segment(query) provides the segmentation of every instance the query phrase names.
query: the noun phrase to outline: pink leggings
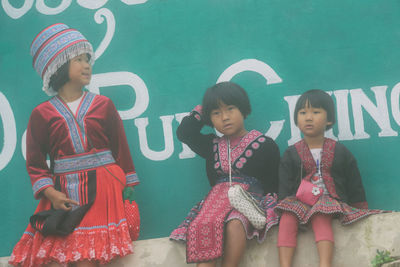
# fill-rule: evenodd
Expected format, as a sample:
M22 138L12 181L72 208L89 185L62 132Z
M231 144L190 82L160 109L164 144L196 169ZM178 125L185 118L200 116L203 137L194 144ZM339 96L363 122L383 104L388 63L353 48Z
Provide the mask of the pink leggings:
M298 220L295 214L291 212L283 212L280 220L278 236L278 240L277 247L297 247ZM311 222L314 233L315 238L315 242L323 241L329 241L334 242L333 232L331 222L332 218L331 215L323 214L319 213L311 216Z

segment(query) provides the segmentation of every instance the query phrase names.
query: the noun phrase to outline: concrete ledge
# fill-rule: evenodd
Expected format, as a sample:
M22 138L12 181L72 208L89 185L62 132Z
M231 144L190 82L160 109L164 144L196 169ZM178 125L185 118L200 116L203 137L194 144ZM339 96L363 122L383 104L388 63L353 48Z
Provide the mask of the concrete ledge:
M396 260L396 261L389 263L383 264L382 267L400 267L400 260Z
M341 226L337 220L334 220L333 225L335 237L335 248L333 266L338 267L371 266L370 262L375 256L377 249L390 251L393 256L400 256L400 213L398 212L371 216L349 226ZM157 239L144 240L135 242L135 254L117 260L108 265L114 267L132 266L139 267L165 267L196 266L193 264L186 264L185 259L185 245L175 242L169 241L167 237ZM274 227L268 235L264 243L260 245L254 240L248 242L248 246L240 267L257 266L279 266L278 257L278 251L276 247L278 227ZM318 256L311 228L304 231L299 231L298 240L298 246L294 261L294 267L313 267L318 266ZM0 262L0 266L7 266L7 258L2 258Z

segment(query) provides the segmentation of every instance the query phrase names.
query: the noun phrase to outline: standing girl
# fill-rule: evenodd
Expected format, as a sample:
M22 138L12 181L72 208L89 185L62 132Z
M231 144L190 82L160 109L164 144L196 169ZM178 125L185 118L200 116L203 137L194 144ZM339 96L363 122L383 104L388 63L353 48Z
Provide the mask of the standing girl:
M269 228L278 223L278 218L273 210L276 204L276 197L274 193L278 188L278 168L280 155L278 147L272 139L255 130L247 131L244 125L244 120L251 112L250 103L246 92L239 85L229 82L224 82L215 85L207 90L204 96L202 107L198 106L186 117L182 121L177 131L178 139L189 146L197 154L206 159L206 170L209 182L212 188L205 198L196 205L182 224L173 232L169 238L186 242L187 248L186 257L188 263L196 262L198 266L216 266L216 259L223 256L222 266L238 266L246 246L246 240L257 237L259 242L263 241ZM251 193L260 203L265 212L267 219L266 226L261 230L256 230L245 216L231 207L227 194L229 187L229 171L231 169L233 183L238 184ZM201 130L205 124L213 127L224 135L220 138L214 134L203 135Z
M124 256L133 252L132 244L127 225L122 197L122 191L125 185L134 186L139 183L129 150L122 122L113 103L106 97L83 91L83 87L90 82L94 57L92 46L81 33L63 24L59 23L48 27L38 34L31 46L34 67L43 80L43 89L49 96L56 95L50 99L40 104L32 111L27 130L27 152L26 165L32 184L35 198L40 199L37 209L22 237L15 247L10 259L10 263L17 266L65 266L75 262L77 267L102 265L117 257ZM47 155L50 160L50 168L46 162Z
M304 135L304 139L289 147L285 152L281 160L279 172L279 197L280 201L276 208L282 215L279 227L278 242L280 263L282 267L287 267L291 266L297 242L298 223L303 224L311 223L314 233L320 259L320 266L331 266L333 251L334 240L331 223L332 217L339 217L342 224L349 224L366 216L381 212L376 210L368 210L365 194L356 160L345 146L331 139L324 137L325 130L330 129L335 122L335 113L333 100L327 93L321 90L311 90L304 93L297 101L294 114L294 121ZM305 200L301 201L295 196L299 189L300 184L308 182L312 187L312 196L308 195ZM313 198L320 195L319 199L313 204L305 204Z

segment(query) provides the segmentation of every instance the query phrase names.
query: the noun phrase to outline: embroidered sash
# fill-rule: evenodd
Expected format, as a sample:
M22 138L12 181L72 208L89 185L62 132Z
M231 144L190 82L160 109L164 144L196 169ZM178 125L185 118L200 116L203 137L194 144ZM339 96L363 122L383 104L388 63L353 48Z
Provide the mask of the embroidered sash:
M330 175L330 171L333 163L336 141L328 138L325 138L322 151L321 160L321 166L322 178L329 193L333 198L339 198L336 192L334 182L332 176ZM316 163L304 139L295 144L295 147L300 158L304 168L305 174L300 174L304 177L310 174L316 172Z

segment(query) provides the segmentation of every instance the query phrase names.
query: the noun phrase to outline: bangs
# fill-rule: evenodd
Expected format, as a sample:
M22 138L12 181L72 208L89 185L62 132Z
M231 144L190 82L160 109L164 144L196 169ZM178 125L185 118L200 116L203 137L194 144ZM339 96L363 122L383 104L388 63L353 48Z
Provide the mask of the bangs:
M301 109L308 107L319 108L324 108L324 104L323 106L321 99L318 96L314 95L311 94L306 97L302 98L299 98L298 103L298 108Z
M336 121L335 111L333 99L329 94L322 90L316 89L312 89L302 94L298 100L295 107L294 116L294 121L297 126L297 115L300 109L306 108L309 105L314 108L320 108L324 109L327 113L327 120L332 123L332 124L327 127L329 130Z
M239 108L241 100L236 98L239 98L234 96L232 90L227 90L226 92L216 91L213 95L213 96L208 99L207 100L204 108L211 111L220 107L221 103L223 103L226 105L234 105Z
M231 82L223 82L215 85L211 87L205 92L202 103L205 123L211 126L210 115L213 110L218 109L222 102L227 105L233 105L237 107L245 118L250 114L251 108L248 96L246 92L243 88L236 84Z

